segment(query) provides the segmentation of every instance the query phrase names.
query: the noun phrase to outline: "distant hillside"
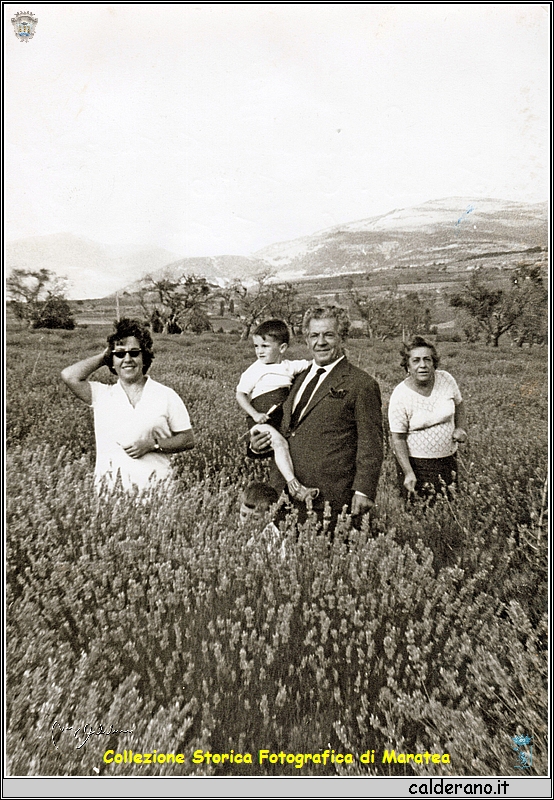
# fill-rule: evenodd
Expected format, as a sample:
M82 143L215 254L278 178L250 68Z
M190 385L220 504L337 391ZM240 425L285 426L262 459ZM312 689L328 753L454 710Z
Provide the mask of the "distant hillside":
M157 269L176 258L175 254L158 247L122 247L104 245L94 241L67 233L33 237L6 243L6 264L8 271L17 268L34 271L45 267L60 276L66 276L69 282L68 296L73 299L104 297L120 289L131 281L135 280L146 272Z
M204 277L213 283L223 285L238 279L248 279L268 269L268 264L261 259L253 257L226 255L211 257L189 257L180 259L165 265L160 269L154 269L148 272L155 278L159 278L163 276L169 278L175 278L185 274L193 274ZM127 291L134 290L136 286L126 286Z
M70 279L70 298L99 298L121 291L135 292L141 278L147 274L172 277L194 273L220 285L228 284L234 280L249 280L258 273L271 271L277 280L300 280L341 276L358 273L369 274L390 270L461 273L478 266L489 269L514 267L526 257L545 258L547 243L547 203L529 204L487 199L450 198L425 203L417 207L392 211L384 215L336 226L307 237L271 245L250 256L228 255L209 257L183 258L157 247L112 247L67 233L29 238L6 244L6 269L21 268L34 270L44 267Z
M270 264L281 277L296 278L314 276L328 276L357 272L428 267L458 271L481 265L488 267L513 267L526 253L547 250L547 203L527 204L486 199L472 202L464 198L451 198L424 203L420 207L393 211L381 216L337 226L307 237L270 246L257 252L255 256Z

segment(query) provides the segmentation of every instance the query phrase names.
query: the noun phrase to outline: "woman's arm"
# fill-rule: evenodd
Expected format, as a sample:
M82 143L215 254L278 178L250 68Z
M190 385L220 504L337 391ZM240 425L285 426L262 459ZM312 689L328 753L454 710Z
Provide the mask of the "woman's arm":
M194 436L192 429L189 429L184 431L172 433L170 437L163 438L159 436L154 432L155 443L159 444L159 451L165 453L171 454L181 452L192 449L195 445Z
M158 452L166 454L173 454L194 448L194 436L191 429L174 433L169 437L162 437L156 429L152 431L152 435L134 442L123 447L124 451L132 458L138 459L150 452Z
M404 486L409 493L415 492L416 481L416 477L409 460L409 453L407 443L407 433L397 433L391 432L392 444L395 455L404 473Z
M102 353L83 360L62 370L61 377L64 382L77 397L90 406L92 402L92 391L87 378L105 363L105 358L110 354L110 349L108 346Z
M460 443L464 443L467 439L466 424L466 412L464 402L460 401L455 407L455 412L454 419L455 429L453 433L453 440Z

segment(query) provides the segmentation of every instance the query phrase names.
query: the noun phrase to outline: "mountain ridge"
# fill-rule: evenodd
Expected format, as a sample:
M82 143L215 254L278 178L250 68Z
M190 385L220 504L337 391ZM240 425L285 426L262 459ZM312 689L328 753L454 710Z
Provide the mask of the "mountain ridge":
M6 243L6 263L8 270L16 268L35 269L45 267L60 275L66 274L72 286L68 294L73 298L106 296L117 291L134 291L144 275L175 277L194 273L222 286L237 280L252 281L258 274L272 272L274 280L296 280L395 269L418 269L431 266L444 271L460 271L484 265L495 268L513 268L524 253L546 251L548 239L547 203L526 203L488 198L451 197L427 201L415 207L397 208L383 214L333 226L310 235L272 244L248 256L228 255L182 258L159 247L109 246L72 234L53 234Z

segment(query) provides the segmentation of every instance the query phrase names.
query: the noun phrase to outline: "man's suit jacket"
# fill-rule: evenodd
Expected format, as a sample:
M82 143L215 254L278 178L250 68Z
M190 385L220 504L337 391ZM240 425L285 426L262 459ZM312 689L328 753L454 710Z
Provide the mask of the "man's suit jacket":
M383 437L380 390L376 381L364 371L352 365L344 358L334 367L315 392L296 428L291 430L291 418L294 399L305 379L309 370L298 375L283 406L282 434L287 438L296 477L305 486L319 488L320 494L317 503L321 508L324 501L329 501L334 515L340 513L344 504L350 508L353 491L360 491L374 501L383 457ZM273 466L271 482L278 491L284 487L284 481L277 469Z

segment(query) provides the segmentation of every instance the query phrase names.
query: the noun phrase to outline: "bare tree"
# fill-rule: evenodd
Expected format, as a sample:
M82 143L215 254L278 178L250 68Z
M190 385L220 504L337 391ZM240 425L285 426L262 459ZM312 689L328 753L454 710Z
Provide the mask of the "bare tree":
M248 286L238 280L230 289L236 300L237 315L243 326L241 337L244 340L248 339L252 328L265 319L275 317L284 320L291 328L294 334L300 331L304 307L300 304L298 289L288 282L271 282L272 272L266 271L256 277L254 285Z
M232 290L237 299L237 304L238 308L237 315L241 322L243 327L241 335L241 340L247 340L254 325L269 315L273 297L273 293L269 284L270 273L264 272L256 277L255 284L249 287L239 281L233 284Z
M366 295L351 287L348 293L349 304L362 319L364 332L369 338L376 338L382 340L401 336L407 338L418 332L429 332L431 321L431 304L428 298L422 298L416 291L403 296L395 291L390 291L381 296Z
M529 314L537 300L542 282L534 274L519 270L514 276L511 287L507 289L493 288L483 280L477 269L473 274L461 293L453 295L449 300L452 307L463 309L474 319L484 333L488 342L494 347L498 346L500 336L512 330L527 317L528 321L533 317Z
M138 293L139 301L155 332L161 332L173 334L189 330L196 332L211 329L206 309L206 304L211 294L212 290L206 278L191 274L175 278L146 276L143 281Z

